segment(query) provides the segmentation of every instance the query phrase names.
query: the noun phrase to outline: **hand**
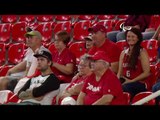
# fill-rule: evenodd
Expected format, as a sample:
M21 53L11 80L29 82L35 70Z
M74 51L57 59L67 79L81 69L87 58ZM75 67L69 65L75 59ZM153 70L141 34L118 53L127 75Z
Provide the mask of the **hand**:
M131 83L133 81L123 76L121 77L125 79L125 81L122 85L129 83Z

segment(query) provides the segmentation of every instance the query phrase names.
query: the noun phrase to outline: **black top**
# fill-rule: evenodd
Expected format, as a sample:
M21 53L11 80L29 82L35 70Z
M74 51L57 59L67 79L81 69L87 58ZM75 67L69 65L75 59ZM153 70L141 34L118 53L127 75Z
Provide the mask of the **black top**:
M60 85L60 82L58 78L52 73L52 75L51 73L49 77L47 77L47 79L38 87L33 88L33 93L32 91L33 97L39 97L45 95L45 94L54 90L55 90L59 89ZM23 91L25 91L30 87L31 83L32 78L31 80L30 78L20 90L18 93L18 95ZM42 77L44 77L43 75Z

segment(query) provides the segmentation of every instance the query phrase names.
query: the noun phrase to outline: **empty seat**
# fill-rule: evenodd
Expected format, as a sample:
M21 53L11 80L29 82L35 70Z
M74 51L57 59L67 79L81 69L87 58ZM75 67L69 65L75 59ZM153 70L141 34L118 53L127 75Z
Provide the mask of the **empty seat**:
M56 15L55 18L56 21L70 21L71 20L71 16L69 15Z
M102 20L104 21L100 21L95 24L98 25L96 24L101 25L102 25L106 28L106 32L108 32L112 31L113 27L113 23L112 20Z
M23 43L14 43L16 44L11 44L8 49L8 63L11 64L17 64L18 63L23 59L25 51L24 52L25 48L25 44Z
M84 40L84 37L89 35L88 28L92 27L91 26L91 22L87 20L85 21L81 21L77 22L74 26L73 37L74 40Z
M1 18L2 23L13 23L17 22L17 16L15 15L2 15Z
M24 35L26 32L26 22L19 22L15 24L12 26L12 41L15 42L25 42L26 38L25 39Z
M5 76L9 69L13 67L13 65L3 65L5 66L1 66L0 69L0 76Z
M76 56L76 62L78 63L80 61L79 58L86 53L85 42L86 41L82 41L73 43L69 46L70 51Z
M0 66L4 64L6 59L5 58L6 51L5 46L5 44L4 43L0 43Z
M9 23L2 23L4 24L0 24L0 42L2 42L9 43L11 34L11 24Z
M79 15L78 18L80 20L94 20L95 19L95 15Z
M40 23L37 27L36 30L38 30L42 35L42 42L48 42L49 43L51 41L52 37L52 23L48 22L42 22L44 23Z
M70 35L72 25L70 21L63 21L65 22L60 22L56 24L53 30L54 34L55 34L60 31L63 30L67 31Z
M115 15L98 15L97 18L99 20L110 20L115 18Z
M35 21L35 16L33 15L20 15L19 17L19 21L23 21L31 23Z
M40 22L49 22L53 21L53 15L38 15L37 17L37 21Z
M155 64L157 62L158 58L158 41L153 39L149 40L146 40L142 41L141 46L144 47L147 51L149 55L149 59L151 64Z

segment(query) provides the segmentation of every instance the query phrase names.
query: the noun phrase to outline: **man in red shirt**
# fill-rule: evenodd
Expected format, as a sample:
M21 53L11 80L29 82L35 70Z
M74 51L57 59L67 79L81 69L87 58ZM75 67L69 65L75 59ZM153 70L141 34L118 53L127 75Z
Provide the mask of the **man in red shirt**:
M92 33L92 37L94 44L94 45L90 50L88 53L92 55L96 52L98 51L102 51L106 52L106 53L110 59L111 61L110 60L111 64L111 70L116 73L117 73L118 69L118 64L119 58L121 51L119 47L113 42L107 39L106 38L106 28L102 25L97 25L93 26L94 27L88 29L88 31Z
M99 51L94 54L94 55L90 57L91 61L91 69L93 72L86 80L82 89L78 97L77 102L78 105L120 105L125 104L125 100L123 94L122 87L120 82L116 75L109 69L109 65L110 59L109 59L104 51Z

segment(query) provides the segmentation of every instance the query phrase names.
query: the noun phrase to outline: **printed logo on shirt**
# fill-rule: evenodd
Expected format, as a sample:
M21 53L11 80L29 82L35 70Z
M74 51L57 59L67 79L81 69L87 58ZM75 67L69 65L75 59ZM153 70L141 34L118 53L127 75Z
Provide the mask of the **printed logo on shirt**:
M86 89L90 90L94 92L99 92L101 88L102 87L95 87L89 83L88 84L88 85Z

